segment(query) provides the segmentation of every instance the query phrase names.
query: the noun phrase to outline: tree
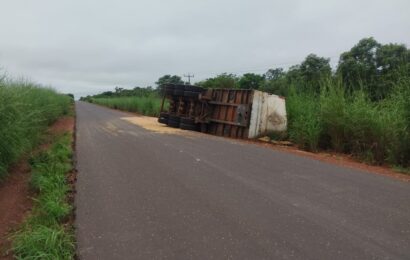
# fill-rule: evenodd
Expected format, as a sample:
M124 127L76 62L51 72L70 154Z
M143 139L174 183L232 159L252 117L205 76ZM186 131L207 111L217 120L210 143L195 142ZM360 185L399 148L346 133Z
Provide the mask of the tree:
M301 64L299 68L300 76L304 82L306 87L318 93L320 90L320 81L324 78L331 76L331 68L329 63L330 59L326 58L320 57L314 54L309 54Z
M389 44L383 45L379 43L371 37L360 40L350 51L343 53L340 57L337 73L341 76L346 87L351 91L362 88L367 91L373 100L380 100L387 96L391 91L393 85L400 79L402 75L410 76L410 52L405 45L399 44Z
M376 51L376 62L377 68L382 74L386 74L392 71L400 68L400 67L408 65L410 62L410 50L408 50L404 44L387 44L379 47Z
M283 96L287 96L288 84L286 78L287 73L282 69L284 68L276 68L274 69L270 69L264 74L265 80L259 89L266 92Z
M289 85L293 84L298 83L302 84L301 75L300 65L294 65L290 67L286 74L286 78Z
M246 73L239 79L238 84L239 88L244 89L258 89L263 83L265 78L264 77L264 76L252 73Z
M111 97L109 96L114 96L114 93L111 91L107 91L103 92L99 95L104 96L106 96Z
M378 99L384 98L391 92L393 87L403 76L410 77L410 50L407 49L405 45L401 44L387 44L379 47L376 51L376 55L377 77L372 87L372 94L373 98Z
M274 69L269 69L264 75L265 79L269 81L275 80L279 80L277 79L281 78L286 75L286 74L283 69L284 68L276 68Z
M236 75L232 74L223 73L213 78L209 78L203 81L196 83L196 85L206 88L237 88L238 77Z
M115 88L115 93L116 95L120 95L121 93L121 92L125 89L117 86Z
M159 78L155 83L157 86L158 92L161 96L164 92L164 90L162 86L165 84L184 84L184 82L181 78L180 76L174 75L172 76L168 74Z
M347 88L351 91L355 89L361 88L363 85L368 87L374 82L377 71L377 67L376 56L377 50L381 45L371 37L369 38L365 38L359 41L359 43L352 47L350 51L342 53L340 57L337 72L342 78ZM371 93L371 88L367 90Z
M175 75L172 76L168 74L159 78L157 82L154 83L158 86L158 87L164 84L184 84L184 81L179 76Z

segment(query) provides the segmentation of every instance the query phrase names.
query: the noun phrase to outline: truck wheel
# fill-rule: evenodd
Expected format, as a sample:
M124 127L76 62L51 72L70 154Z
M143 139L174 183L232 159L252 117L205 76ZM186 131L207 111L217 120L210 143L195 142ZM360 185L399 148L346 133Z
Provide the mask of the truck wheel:
M168 118L168 120L167 125L171 127L178 128L180 124L181 117L179 116L174 115L170 114Z
M205 90L204 88L196 86L189 85L185 85L185 86L184 90L187 91L195 92L199 93Z
M164 86L163 84L164 92L167 95L173 95L174 89L174 84L165 84Z
M180 129L194 131L198 131L198 125L194 124L188 124L180 123Z
M167 124L169 116L169 114L165 112L161 112L158 118L158 122L163 124Z
M195 120L191 118L183 117L180 119L180 123L182 124L191 125L195 125Z
M174 88L173 95L178 96L182 96L184 95L185 85L174 85Z
M170 119L169 120L168 118L167 125L171 127L178 128L180 127L180 122L178 121L174 121Z
M184 91L184 97L196 98L196 100L199 96L199 92L188 91Z

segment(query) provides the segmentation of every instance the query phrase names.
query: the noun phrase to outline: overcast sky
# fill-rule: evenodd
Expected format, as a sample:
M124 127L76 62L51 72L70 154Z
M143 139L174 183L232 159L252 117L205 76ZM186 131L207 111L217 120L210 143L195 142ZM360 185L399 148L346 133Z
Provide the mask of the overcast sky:
M77 97L112 89L116 86L127 88L152 85L163 74L182 75L189 72L195 75L194 82L225 72L240 74L247 72L264 73L268 68L283 67L299 63L310 53L330 58L332 64L336 64L340 53L349 49L362 38L372 36L381 43L395 42L410 45L410 0L384 0L295 1L259 0L121 0L2 0L0 10L0 67L14 77L25 77L39 83L52 86L60 91L74 93Z

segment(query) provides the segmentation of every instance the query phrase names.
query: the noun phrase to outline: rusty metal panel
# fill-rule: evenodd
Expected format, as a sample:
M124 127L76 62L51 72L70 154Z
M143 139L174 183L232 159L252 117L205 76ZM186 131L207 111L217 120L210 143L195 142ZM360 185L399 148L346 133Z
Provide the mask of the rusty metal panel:
M208 132L215 135L237 138L247 138L247 129L249 125L249 117L252 103L251 105L253 90L223 89L208 89L203 99L208 104L206 113L204 110L203 114L208 114L206 121L209 125Z

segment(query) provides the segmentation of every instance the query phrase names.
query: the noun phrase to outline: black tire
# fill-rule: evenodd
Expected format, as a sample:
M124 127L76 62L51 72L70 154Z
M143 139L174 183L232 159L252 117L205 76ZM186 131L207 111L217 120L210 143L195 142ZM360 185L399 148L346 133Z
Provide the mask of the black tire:
M160 117L162 117L168 119L169 117L169 113L165 112L160 112L159 118Z
M174 93L174 89L172 88L170 89L166 88L165 90L165 94L168 95L173 95Z
M159 117L158 120L158 122L164 124L168 124L168 119L166 118Z
M180 122L178 121L173 121L175 120L168 119L167 125L171 127L178 128L180 127Z
M205 89L201 87L189 85L185 85L185 86L184 90L186 91L197 92L199 93L204 91Z
M174 85L174 89L183 90L185 90L185 86L187 85L179 84L174 84L173 87Z
M179 90L175 89L174 88L173 93L172 95L177 96L184 96L184 90Z
M174 91L174 86L175 88L174 84L165 84L163 85L162 86L163 90L164 88L164 93L167 95L173 95Z
M171 127L178 128L179 128L181 117L176 115L169 114L167 125Z
M198 125L194 124L188 124L180 123L180 129L194 131L198 131L199 127L198 129Z
M180 119L180 123L182 124L191 125L195 125L195 120L191 118L183 117Z
M168 118L170 121L174 121L180 123L181 117L176 115L169 114Z
M184 91L184 97L187 97L197 99L199 98L199 92L188 91Z
M158 122L163 124L167 124L168 122L169 114L165 112L161 112L158 119Z
M208 127L208 125L204 123L201 123L200 126L200 131L203 133L207 133Z
M173 95L178 96L182 96L184 95L185 85L174 85Z

